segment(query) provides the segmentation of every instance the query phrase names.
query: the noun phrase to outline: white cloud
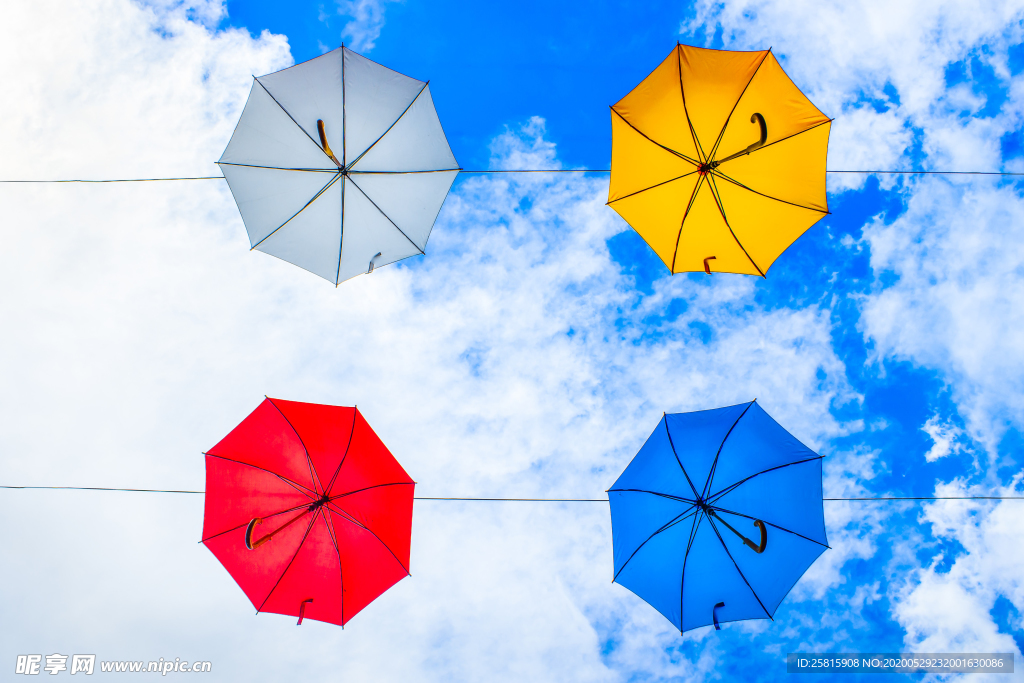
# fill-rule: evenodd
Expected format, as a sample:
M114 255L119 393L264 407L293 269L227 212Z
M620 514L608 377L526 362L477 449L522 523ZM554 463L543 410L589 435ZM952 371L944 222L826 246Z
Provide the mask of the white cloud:
M385 13L387 5L403 0L336 0L338 7L338 14L349 19L343 28L341 34L350 48L359 53L369 53L375 46L375 42L379 37L385 23Z
M958 441L963 431L958 427L949 423L943 423L938 415L934 415L921 428L933 440L934 444L925 455L925 460L930 463L939 459L961 451L963 447Z
M871 248L871 266L877 274L892 273L898 278L891 286L881 287L863 302L862 329L874 341L877 357L909 360L943 371L972 436L984 444L992 455L1007 426L1023 427L1024 362L1018 353L1024 342L1024 275L1019 267L1024 258L1021 236L1024 223L1024 204L1013 187L990 181L959 182L930 178L912 184L906 212L889 224L877 219L864 229L864 238Z
M935 538L958 541L964 552L956 556L947 571L941 571L937 565L946 558L939 556L932 566L915 570L898 589L901 599L896 603L895 615L906 630L905 644L910 652L1009 652L1020 658L1021 654L1011 634L1000 631L990 615L997 598L1003 596L1016 605L1024 604L1024 583L1020 571L1024 558L1024 531L1020 524L1020 500L1007 500L991 503L964 501L939 501L926 506L922 521L930 524ZM960 481L937 487L936 496L1000 495L1005 496L1022 496L1020 485L1023 475L1017 475L1009 486L993 491L987 487L966 487ZM1021 629L1024 625L1016 622L1010 628Z

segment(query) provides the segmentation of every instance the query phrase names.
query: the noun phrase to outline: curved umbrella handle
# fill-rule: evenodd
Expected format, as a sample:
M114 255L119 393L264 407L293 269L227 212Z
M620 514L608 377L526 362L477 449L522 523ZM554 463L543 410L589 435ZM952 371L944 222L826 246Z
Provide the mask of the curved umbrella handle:
M254 518L249 522L245 532L245 535L244 539L246 548L250 550L254 549L252 542L252 533L255 526L262 523L262 518Z
M760 137L759 141L748 146L745 151L747 154L764 145L767 139L767 126L764 117L759 113L754 112L751 116L750 121L752 123L756 122L759 124L760 132Z
M720 164L730 160L750 153L763 146L767 140L767 124L762 114L756 112L751 115L750 122L759 124L760 136L758 141L753 143L741 151L719 160L713 161L710 164L713 169Z
M332 151L327 140L323 120L318 119L317 124L317 128L321 144L323 150L339 168L342 168L342 164L337 160Z
M719 602L714 606L713 611L713 619L715 630L721 630L718 619L717 614L718 609L725 606L725 602Z
M756 546L750 541L745 539L748 546L759 554L763 553L766 547L767 541L767 530L763 521L759 520L754 520L753 524L759 529L760 535L760 542L758 546Z
M726 527L740 538L742 542L754 551L759 554L763 553L766 547L767 539L767 533L766 526L762 520L754 520L754 525L760 530L760 543L756 544L731 526L728 522L723 519L711 508L709 515L713 516L725 525Z
M255 526L263 522L263 518L255 518L250 521L246 529L245 538L245 544L248 550L253 550L271 540L274 535L283 530L307 514L310 510L304 510L281 526L260 538L254 542L252 540L252 532Z

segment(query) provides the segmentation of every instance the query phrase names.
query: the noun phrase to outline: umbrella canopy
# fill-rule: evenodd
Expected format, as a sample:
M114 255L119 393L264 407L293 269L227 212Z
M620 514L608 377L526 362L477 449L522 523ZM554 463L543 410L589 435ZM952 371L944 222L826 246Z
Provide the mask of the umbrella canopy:
M203 541L233 577L259 612L271 612L343 625L396 582L408 575L414 483L355 408L267 399L206 455L206 490Z
M615 581L644 599L682 631L726 621L771 618L785 595L827 546L822 505L821 458L793 437L754 402L719 409L666 415L609 491L612 520Z
M218 164L228 182L250 238L252 248L276 256L335 283L413 255L422 254L434 222L459 168L441 128L427 83L404 76L343 47L282 71L256 78L236 128Z
M673 273L692 271L744 273L764 276L776 258L806 230L828 213L825 189L825 169L830 122L788 78L771 51L731 52L678 45L659 67L612 108L612 168L608 202L646 241Z

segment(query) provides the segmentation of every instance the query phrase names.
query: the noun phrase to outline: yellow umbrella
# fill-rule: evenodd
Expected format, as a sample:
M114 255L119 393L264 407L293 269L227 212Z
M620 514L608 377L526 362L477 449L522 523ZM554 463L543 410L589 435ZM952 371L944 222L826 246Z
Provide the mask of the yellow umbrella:
M612 168L608 202L640 235L674 273L701 270L764 275L777 257L810 227L828 213L825 186L826 157L831 119L820 112L788 78L771 51L733 52L679 45L646 79L612 107Z

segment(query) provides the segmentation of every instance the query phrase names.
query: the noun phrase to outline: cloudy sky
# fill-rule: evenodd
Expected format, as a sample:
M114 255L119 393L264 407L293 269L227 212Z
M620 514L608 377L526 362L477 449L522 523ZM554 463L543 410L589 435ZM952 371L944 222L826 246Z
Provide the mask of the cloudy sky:
M674 275L605 203L607 175L460 176L441 212L426 254L335 286L249 247L244 228L224 181L89 185L0 185L0 415L0 484L202 489L204 452L268 396L358 407L427 496L601 497L663 414L707 408L753 399L824 458L826 496L1024 495L1024 198L1013 178L839 174L829 176L830 215L781 256L766 280L730 275ZM833 123L829 169L1024 170L1024 1L862 0L832 3L786 0L673 3L477 3L369 0L180 2L14 0L0 9L0 57L5 65L0 111L0 179L101 178L213 175L255 75L269 73L344 43L381 63L429 83L454 154L464 168L607 168L610 152L609 109L667 55L677 41L719 49L773 49L786 70ZM787 651L1014 652L1024 651L1024 502L825 503L830 545L769 621L679 633L659 614L612 579L611 536L607 504L416 503L411 573L342 629L255 611L200 539L202 495L0 490L4 550L0 555L0 670L12 671L18 654L96 654L99 660L208 659L216 680L279 681L311 676L333 680L627 681L749 679L783 676Z

